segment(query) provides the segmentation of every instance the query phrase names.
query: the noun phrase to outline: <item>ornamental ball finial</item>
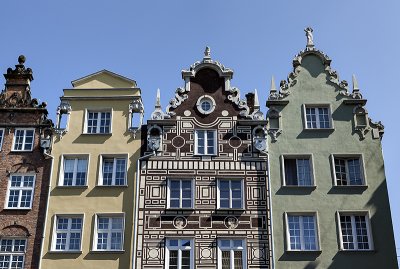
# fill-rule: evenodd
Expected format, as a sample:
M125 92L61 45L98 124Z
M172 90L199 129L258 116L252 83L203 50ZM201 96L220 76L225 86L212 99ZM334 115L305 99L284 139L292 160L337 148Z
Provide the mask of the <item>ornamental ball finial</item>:
M21 55L18 57L18 61L20 65L23 65L25 63L26 59L27 58L23 55Z

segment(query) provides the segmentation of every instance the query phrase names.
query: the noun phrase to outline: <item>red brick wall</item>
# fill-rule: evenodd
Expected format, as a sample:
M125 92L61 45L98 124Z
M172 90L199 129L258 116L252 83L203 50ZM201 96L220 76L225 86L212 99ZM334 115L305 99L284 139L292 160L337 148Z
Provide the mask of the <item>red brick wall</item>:
M41 242L45 218L48 189L51 167L51 159L45 157L39 144L40 138L40 130L39 125L41 116L44 111L42 108L35 111L21 113L16 109L12 111L8 109L0 109L0 128L5 128L5 134L2 147L0 153L0 237L17 236L27 236L27 246L25 258L25 269L37 269L40 257ZM34 172L36 176L33 202L31 210L21 210L5 209L9 174L14 172ZM35 134L34 147L32 152L11 152L15 127L12 126L20 124L31 124L31 128L35 126ZM13 117L9 117L11 113L15 113ZM20 128L23 126L15 126Z

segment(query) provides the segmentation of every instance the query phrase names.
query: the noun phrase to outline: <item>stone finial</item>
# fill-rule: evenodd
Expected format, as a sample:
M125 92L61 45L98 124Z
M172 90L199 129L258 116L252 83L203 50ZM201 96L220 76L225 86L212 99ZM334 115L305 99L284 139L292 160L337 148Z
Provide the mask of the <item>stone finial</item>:
M310 27L308 27L304 29L305 33L306 33L307 43L306 47L314 47L313 38L313 33L312 35L313 29Z
M260 105L259 100L257 89L255 89L254 92L254 109L260 109Z
M21 55L18 57L18 61L20 65L23 65L25 63L26 59L27 58L23 55Z
M358 82L355 75L353 73L352 77L353 89L353 91L359 91Z
M206 46L204 53L204 58L211 58L211 52L210 47Z
M270 91L271 93L276 92L277 92L275 84L274 76L271 77Z
M156 97L156 101L155 108L161 108L160 95L160 90L158 87Z
M358 83L358 82L355 75L353 74L352 76L353 90L351 94L351 96L355 99L362 99L362 95L359 88Z

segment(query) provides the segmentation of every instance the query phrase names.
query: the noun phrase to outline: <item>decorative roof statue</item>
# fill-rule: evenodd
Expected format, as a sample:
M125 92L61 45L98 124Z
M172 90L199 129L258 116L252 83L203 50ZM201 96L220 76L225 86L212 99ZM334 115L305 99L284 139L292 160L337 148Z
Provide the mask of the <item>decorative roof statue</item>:
M313 29L310 27L308 27L304 29L305 33L306 33L307 41L307 47L312 47L314 46L313 39L313 33L312 35Z
M204 53L205 57L203 58L211 58L211 54L210 47L206 46Z

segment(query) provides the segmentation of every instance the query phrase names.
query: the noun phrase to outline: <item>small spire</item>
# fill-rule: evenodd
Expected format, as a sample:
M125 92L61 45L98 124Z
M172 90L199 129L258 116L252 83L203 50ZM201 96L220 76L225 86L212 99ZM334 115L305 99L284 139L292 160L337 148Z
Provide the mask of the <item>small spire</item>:
M210 47L208 46L206 46L204 53L204 58L206 58L210 59L211 58L211 54Z
M274 76L271 77L271 81L270 92L272 93L273 92L277 92L275 84Z
M259 109L260 107L259 99L257 89L255 89L254 92L254 107L255 109Z
M352 77L353 89L353 91L358 91L360 90L358 86L358 82L355 75L353 73Z
M161 108L160 97L160 90L158 87L157 91L156 100L155 108Z

